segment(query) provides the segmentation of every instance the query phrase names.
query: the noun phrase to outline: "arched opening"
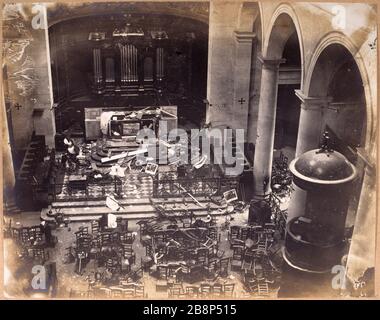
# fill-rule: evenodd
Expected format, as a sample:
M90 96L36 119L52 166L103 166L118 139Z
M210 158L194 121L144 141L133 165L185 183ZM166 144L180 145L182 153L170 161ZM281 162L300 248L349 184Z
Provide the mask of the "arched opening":
M360 72L357 64L354 58L348 49L340 44L331 44L322 51L317 61L311 77L310 86L308 95L311 97L317 97L326 98L329 102L323 111L323 115L321 123L321 133L326 130L330 133L334 148L346 156L355 165L358 170L358 177L352 187L351 199L346 222L346 227L352 227L354 223L360 195L364 170L364 163L362 159L358 154L365 144L366 122L366 107L364 87Z
M330 136L333 149L341 153L355 165L358 175L349 188L347 197L349 201L342 210L342 214L347 212L344 231L345 237L351 238L361 191L365 165L362 159L358 154L360 149L364 147L366 127L366 119L365 96L362 77L357 64L351 52L343 45L335 43L329 45L323 49L316 60L315 66L311 70L310 85L306 85L304 89L305 95L311 100L324 101L321 107L322 117L313 119L316 125L315 140L322 136L323 132L327 130ZM310 273L302 272L286 263L283 269L283 284L279 296L285 297L310 296L314 295L327 296L335 295L337 291L331 288L331 273ZM311 208L313 199L309 196L306 200L306 207L302 207L303 213ZM293 200L293 204L302 198L296 189ZM347 245L342 252L337 253L339 258L350 250ZM342 266L346 263L344 256L341 261ZM321 198L321 203L328 200ZM336 202L342 201L339 197ZM316 145L310 149L318 147Z
M283 55L285 62L280 66L279 75L278 96L276 114L276 126L274 146L275 149L286 149L288 154L293 154L296 146L298 130L298 126L300 113L300 102L294 91L300 88L301 59L298 38L295 30L286 43L284 48Z
M301 53L300 44L296 28L292 18L286 13L281 13L277 18L271 32L266 53L266 57L270 59L284 59L279 68L277 97L276 110L276 119L274 145L275 156L282 152L290 159L294 159L295 150L297 139L299 118L300 114L300 102L295 94L295 90L300 89L301 81Z

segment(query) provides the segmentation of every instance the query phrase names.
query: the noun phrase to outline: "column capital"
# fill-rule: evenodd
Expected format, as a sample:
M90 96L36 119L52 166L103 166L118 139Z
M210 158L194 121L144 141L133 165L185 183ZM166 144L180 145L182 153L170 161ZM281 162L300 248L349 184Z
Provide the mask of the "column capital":
M328 107L332 99L331 97L314 97L306 96L302 91L297 89L295 92L296 96L301 100L301 108L306 109L320 109Z
M234 30L235 40L239 43L252 43L256 38L256 33L247 31L242 31L236 30L235 32Z
M259 56L258 58L264 68L275 70L278 70L281 63L283 63L287 60L285 59L271 59Z

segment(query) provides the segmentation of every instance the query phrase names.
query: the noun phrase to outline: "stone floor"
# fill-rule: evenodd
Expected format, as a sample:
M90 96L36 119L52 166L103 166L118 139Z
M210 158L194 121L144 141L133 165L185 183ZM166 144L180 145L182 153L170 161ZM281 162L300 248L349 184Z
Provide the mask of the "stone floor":
M65 264L64 259L66 252L66 248L75 243L75 233L81 227L87 227L91 230L89 222L72 222L66 227L60 227L54 230L53 234L59 238L55 248L49 249L49 262L55 262L58 276L58 288L57 297L68 298L70 294L70 290L74 288L79 291L86 291L88 288L88 277L92 277L97 269L93 260L88 263L82 276L74 273L75 263ZM31 270L34 265L28 264L23 264L17 259L15 247L13 240L5 239L4 243L5 253L6 278L5 287L10 296L27 296L22 288L32 275ZM156 292L155 284L158 281L152 277L145 272L142 281L145 287L145 298L168 299L168 292ZM23 226L32 226L40 223L40 216L38 212L30 212L17 215L11 217L12 221L12 225L20 224ZM140 265L140 257L145 255L145 249L141 244L139 240L139 226L136 224L137 220L131 220L128 227L129 231L136 232L136 239L133 244L133 249L136 254L136 265ZM249 297L243 289L240 273L230 272L228 278L223 280L231 283L235 283L235 292L234 297L240 299ZM228 240L227 229L220 228L221 240L219 249L225 251L224 256L229 258L232 254ZM241 213L232 215L232 223L242 225L247 223L247 213ZM224 224L226 220L226 216L217 217L217 224L220 226ZM9 223L10 216L4 220ZM39 297L39 295L34 294L34 296Z
M90 222L81 222L71 221L67 227L60 227L52 231L59 241L54 248L49 249L49 262L55 262L58 279L58 289L57 296L61 298L69 298L71 290L86 291L89 286L88 278L92 278L97 270L96 265L92 259L87 265L82 276L74 273L75 263L68 264L64 263L67 248L75 243L75 233L79 228L88 226L90 231ZM303 274L291 269L284 265L281 286L278 292L274 293L271 298L279 297L284 298L295 297L308 298L317 295L323 297L340 297L340 292L331 288L331 282L333 275L313 276ZM17 256L17 249L12 240L6 238L4 242L5 262L5 289L9 297L30 297L30 293L25 292L24 288L29 286L32 275L33 264L20 261ZM5 224L11 219L13 225L31 226L40 224L40 212L22 212L5 217ZM156 292L156 279L145 272L142 281L145 287L145 298L168 299L168 292ZM244 290L240 273L230 272L229 276L224 281L235 283L235 291L234 298L243 299L253 299ZM133 245L133 249L136 255L136 264L140 265L140 259L145 253L145 249L139 241L139 226L135 223L139 220L129 220L128 230L136 233L136 239ZM232 254L227 237L227 229L222 227L226 221L226 216L217 216L221 242L219 246L220 250L225 251L224 256L229 258ZM235 213L229 216L232 220L231 223L239 225L247 225L248 211L241 213ZM293 159L295 151L291 148L280 150L288 157L289 161ZM281 209L286 210L290 198L284 198L281 204ZM32 297L39 297L42 295L33 293Z

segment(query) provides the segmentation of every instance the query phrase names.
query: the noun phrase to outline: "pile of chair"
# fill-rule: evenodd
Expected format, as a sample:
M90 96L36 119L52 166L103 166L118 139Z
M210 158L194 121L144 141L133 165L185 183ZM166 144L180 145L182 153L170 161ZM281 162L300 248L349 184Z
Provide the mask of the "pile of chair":
M280 235L283 240L285 236L286 227L287 215L287 209L281 209L281 200L276 194L272 192L265 200L268 204L271 211L271 220L274 224L276 229Z
M275 230L275 225L266 223L265 227L256 225L250 226L231 226L229 233L229 241L233 252L231 260L231 270L238 272L241 276L246 291L253 295L263 297L268 296L279 288L280 273L271 260L272 256L271 248L277 242L274 236Z
M101 227L98 220L92 221L91 226L91 234L87 227L80 227L75 234L76 238L75 247L68 248L70 252L74 255L74 259L76 263L75 272L81 275L85 267L90 260L95 260L98 268L104 268L105 272L102 278L102 283L113 284L118 284L121 277L132 275L136 270L134 267L136 263L136 256L133 249L133 243L135 239L134 233L128 231L128 226L127 221L122 221L118 219L118 227L114 229L104 228Z
M220 241L215 219L210 219L206 221L198 219L194 221L180 218L175 220L162 220L140 221L140 240L145 249L145 255L141 259L141 265L144 270L157 279L156 291L167 291L172 289L177 285L185 283L191 284L197 282L206 281L213 281L220 276L227 276L229 269L229 258L224 258L224 251L218 249Z
M26 227L10 227L8 233L9 236L14 240L18 247L17 251L19 258L41 264L43 265L49 258L49 253L47 248L51 246L54 238L52 236L50 240L51 241L47 241L43 228L40 224L36 226Z
M281 152L279 157L274 159L272 168L271 187L272 191L278 196L282 197L290 195L293 190L292 187L292 175L288 167L288 158Z
M182 299L203 298L207 299L214 298L230 298L234 297L235 283L224 283L216 282L214 283L202 283L198 286L190 285L192 286L184 286L181 284L177 284L170 288L168 294L169 292L169 298Z

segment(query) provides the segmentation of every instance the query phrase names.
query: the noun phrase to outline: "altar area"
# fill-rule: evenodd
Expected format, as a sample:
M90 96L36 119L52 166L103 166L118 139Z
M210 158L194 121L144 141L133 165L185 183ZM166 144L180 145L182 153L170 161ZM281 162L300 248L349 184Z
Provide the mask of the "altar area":
M222 215L227 212L228 204L223 197L223 193L229 190L239 188L239 177L226 176L219 165L208 163L199 150L195 150L182 141L163 141L155 138L148 143L138 139L139 130L148 129L155 134L161 130L160 125L165 125L165 130L177 129L176 106L150 107L135 111L109 110L91 109L87 110L85 137L71 137L78 150L75 161L66 161L65 148L54 153L54 162L59 174L64 177L60 182L53 178L49 189L50 205L41 211L42 219L53 220L56 212L61 212L71 220L85 221L98 218L105 213L113 213L126 219L153 218L160 209L173 216L180 216L189 211L199 216L211 214ZM180 161L181 153L185 149L190 162L186 163ZM146 148L157 148L156 159L152 158ZM110 198L117 204L117 210L106 205ZM167 155L167 162L159 160L163 152ZM198 161L190 164L195 151Z

